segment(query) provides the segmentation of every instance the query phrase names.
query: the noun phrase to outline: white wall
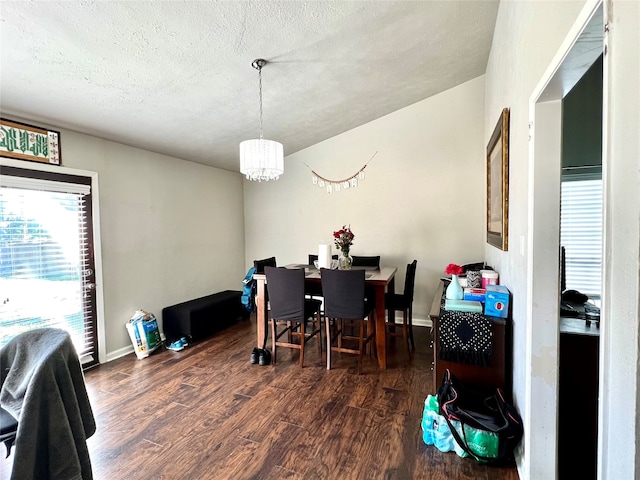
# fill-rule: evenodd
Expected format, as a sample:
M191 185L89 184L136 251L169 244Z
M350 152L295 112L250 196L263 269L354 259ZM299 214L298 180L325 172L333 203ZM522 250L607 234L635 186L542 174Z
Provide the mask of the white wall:
M638 478L638 323L638 272L639 246L638 229L640 213L638 162L640 149L638 143L640 101L637 87L640 83L638 74L639 52L638 32L640 3L633 1L611 1L613 17L608 60L611 64L610 105L611 162L605 166L605 262L610 284L605 277L603 321L609 344L601 346L601 379L605 379L602 399L600 433L602 478ZM518 464L521 478L553 478L547 475L554 467L551 457L540 454L555 433L545 418L529 415L531 406L549 402L549 391L535 386L546 382L540 377L528 379L524 352L528 331L540 327L534 318L528 318L526 309L528 244L521 245L521 238L527 239L529 199L528 183L529 98L585 5L582 1L566 2L502 1L500 5L486 77L485 140L489 138L501 108L511 107L509 252L501 252L487 245L485 249L487 261L495 265L514 294L514 397L523 417L540 426L539 430L550 429L547 434L528 437ZM529 406L525 388L528 380L534 385ZM553 347L552 342L547 345L533 345L537 352Z
M528 408L525 389L527 380L526 350L527 340L527 260L528 208L529 104L530 96L584 4L580 1L567 2L503 1L500 5L486 75L486 83L484 129L485 141L489 139L502 108L510 107L509 188L509 252L503 252L489 245L485 245L485 255L488 263L493 264L500 273L502 282L509 286L513 300L513 380L514 400L523 418L528 418ZM528 453L536 447L522 443L526 457L519 462L520 473L526 479L531 472L530 463L541 462L541 471L548 477L549 470L554 471L553 463L548 457L530 459ZM555 425L549 425L547 435L555 438ZM532 439L542 444L549 437ZM538 402L547 402L549 398L539 398ZM531 469L536 472L535 464Z
M247 271L243 269L244 249L244 227L242 189L242 177L238 174L185 161L66 130L61 130L62 162L65 167L98 172L102 255L106 352L108 360L132 351L125 324L137 308L155 313L162 332L161 315L163 307L227 289L241 290L241 281ZM41 124L23 119L26 123Z
M483 124L484 78L479 77L443 93L410 106L286 157L285 172L278 182L258 183L245 182L246 265L251 266L253 259L276 256L278 264L306 263L308 253L317 253L319 243L332 243L332 232L349 223L355 234L352 255L381 255L381 264L399 266L396 289L401 292L407 263L417 259L414 319L426 319L435 290L447 264L482 261L484 240L484 179L485 174ZM376 151L378 152L366 169L366 177L357 188L330 194L312 183L312 174L305 164L326 178L341 179L356 173Z

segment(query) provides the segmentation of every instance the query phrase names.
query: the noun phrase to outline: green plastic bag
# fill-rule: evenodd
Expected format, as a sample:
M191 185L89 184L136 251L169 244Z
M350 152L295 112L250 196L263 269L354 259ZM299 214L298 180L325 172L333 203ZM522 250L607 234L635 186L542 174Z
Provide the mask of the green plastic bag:
M464 424L464 433L456 428L459 432L466 439L467 445L473 453L482 457L494 458L498 458L499 441L499 437L496 433L480 430Z

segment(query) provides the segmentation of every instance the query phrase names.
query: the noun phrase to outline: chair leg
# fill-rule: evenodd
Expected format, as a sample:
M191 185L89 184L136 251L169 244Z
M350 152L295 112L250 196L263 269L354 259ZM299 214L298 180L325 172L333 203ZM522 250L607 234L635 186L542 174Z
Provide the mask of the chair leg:
M387 324L389 329L389 333L393 335L394 333L395 335L395 327L396 329L395 322L395 315L396 311L393 309L389 309L388 312L387 320Z
M276 363L276 322L273 318L271 321L272 343L272 364L275 365Z
M327 351L326 355L327 361L327 370L331 370L331 340L330 321L329 317L325 317L326 336L327 346Z
M415 351L415 347L413 334L412 323L412 308L411 306L408 310L408 319L409 337L411 344L413 350Z
M412 356L411 348L408 330L408 311L404 309L403 314L403 338L404 342L407 347L409 357L411 358Z
M300 359L299 361L301 369L303 367L304 357L304 350L306 342L306 330L305 328L306 322L303 320L300 324Z
M358 368L358 375L362 374L361 373L362 367L362 359L364 351L364 338L365 332L364 334L365 323L363 319L362 321L358 322L360 323L359 328L359 341Z
M316 315L316 319L314 322L314 330L318 330L318 338L316 342L318 347L318 352L321 358L322 350L322 319L319 311Z
M369 347L371 348L371 349L374 353L375 358L377 358L377 349L376 345L377 339L376 341L377 335L377 327L375 318L376 314L374 309L373 311L367 319L368 322L371 321L373 326L373 345Z

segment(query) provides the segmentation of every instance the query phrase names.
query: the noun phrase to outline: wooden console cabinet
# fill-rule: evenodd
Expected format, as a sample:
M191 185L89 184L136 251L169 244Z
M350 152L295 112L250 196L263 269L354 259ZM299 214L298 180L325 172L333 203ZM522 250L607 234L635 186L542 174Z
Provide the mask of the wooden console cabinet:
M495 319L492 325L493 347L490 359L490 366L483 366L464 364L439 359L440 346L438 322L440 317L441 302L444 285L441 281L434 297L430 312L430 318L433 324L433 349L434 353L433 368L433 374L434 386L436 390L441 386L444 373L447 368L465 385L487 389L492 389L499 386L510 399L512 391L512 335L510 319Z

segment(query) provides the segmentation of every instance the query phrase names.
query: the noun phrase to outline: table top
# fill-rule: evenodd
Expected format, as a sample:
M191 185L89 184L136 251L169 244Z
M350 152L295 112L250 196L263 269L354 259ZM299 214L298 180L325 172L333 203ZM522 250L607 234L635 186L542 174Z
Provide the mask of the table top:
M395 275L397 271L397 267L382 267L379 269L362 268L365 270L365 279L366 283L382 283L387 284ZM288 268L300 268L300 269L304 268L305 272L305 279L309 279L311 280L315 279L320 280L320 271L311 265L299 264L290 264L283 267ZM254 279L266 280L266 274L254 274ZM352 269L359 269L360 267L352 267Z
M586 323L585 319L564 317L560 317L560 333L563 334L584 335L589 336L599 336L599 327L597 326L595 321L591 321L589 327Z

